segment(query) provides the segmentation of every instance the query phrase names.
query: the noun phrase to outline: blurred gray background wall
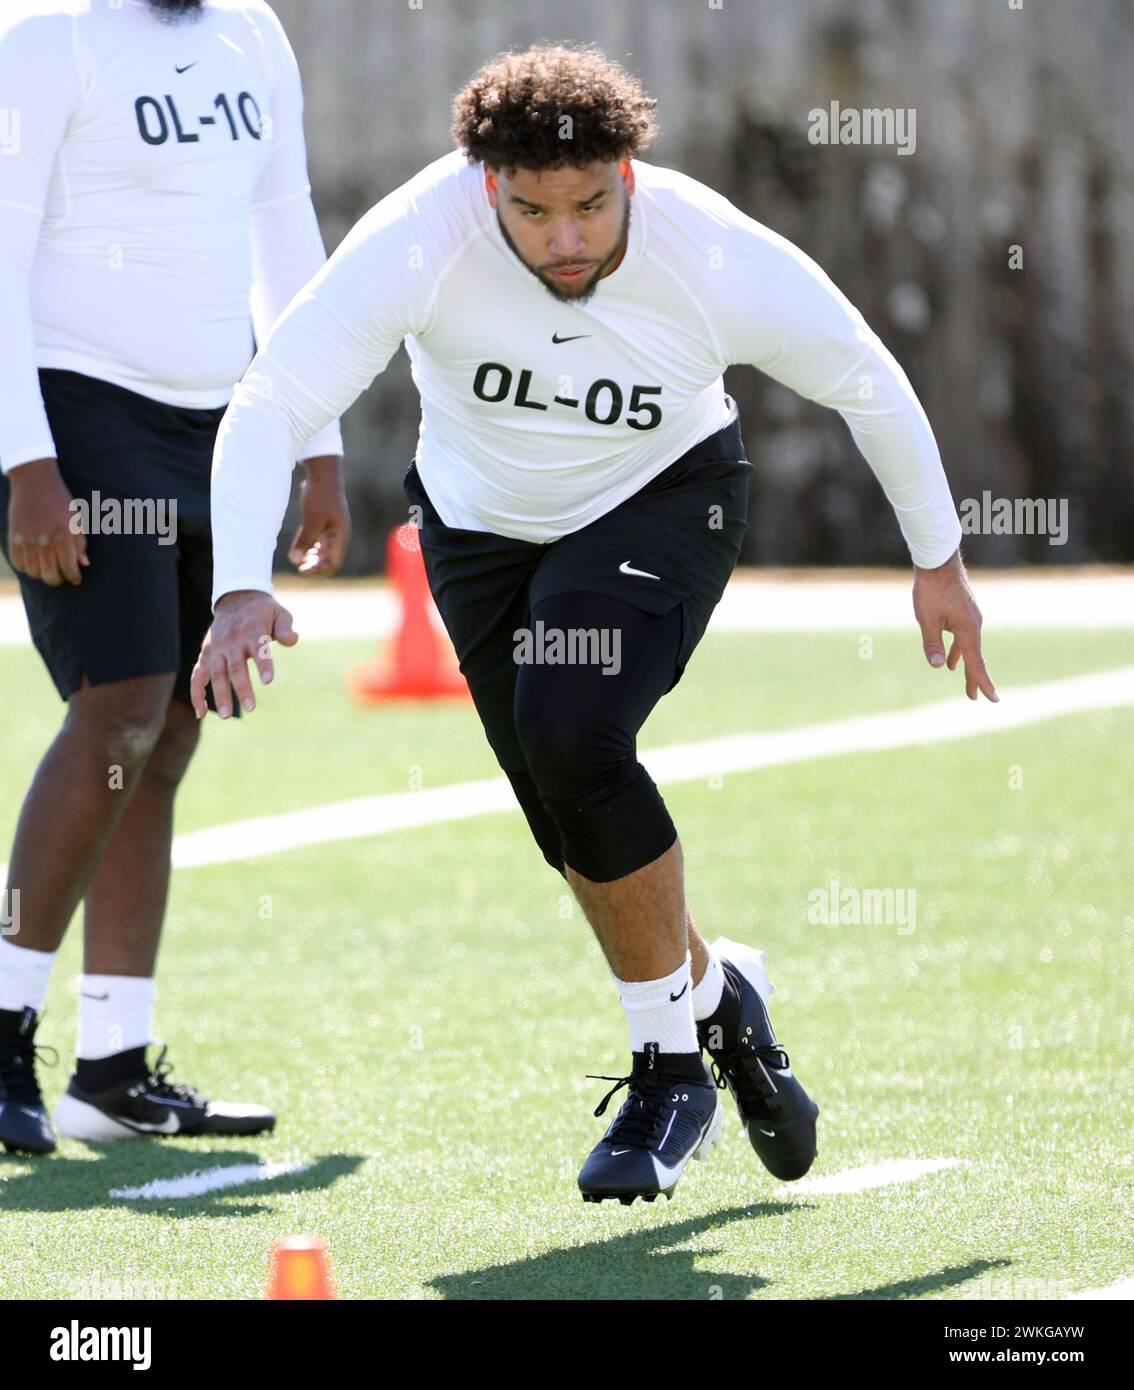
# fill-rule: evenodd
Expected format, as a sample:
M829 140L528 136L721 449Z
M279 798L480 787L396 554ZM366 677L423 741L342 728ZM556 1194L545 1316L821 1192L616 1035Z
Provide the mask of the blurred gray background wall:
M453 145L448 132L451 96L492 54L540 40L591 40L638 74L659 104L660 139L644 158L682 169L812 254L864 314L905 368L933 424L957 502L982 496L1066 499L1067 542L1052 546L1047 535L970 536L965 553L983 565L1134 560L1134 9L1129 0L722 0L421 0L273 0L303 68L311 178L329 251L367 208ZM748 454L756 466L745 562L778 564L907 563L907 554L884 498L839 418L741 366L725 379L741 408ZM406 514L400 481L416 446L418 403L403 350L347 417L348 476L356 527L349 572L382 569L386 532ZM917 146L810 144L809 113L836 100L842 108L913 108Z

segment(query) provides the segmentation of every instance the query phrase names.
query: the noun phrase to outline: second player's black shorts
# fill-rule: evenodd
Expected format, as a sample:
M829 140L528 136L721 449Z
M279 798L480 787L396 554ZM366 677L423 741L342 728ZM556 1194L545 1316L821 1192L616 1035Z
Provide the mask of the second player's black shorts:
M202 410L171 406L81 373L42 368L39 379L63 480L74 497L94 502L162 501L169 519L176 501L176 527L170 544L159 534L90 534L86 542L90 566L82 570L82 584L55 587L18 574L32 636L61 697L66 699L87 679L91 686L156 674L176 673L175 698L189 700L189 678L211 618L212 556L210 521L210 484L213 446L224 408ZM0 544L7 552L10 483L0 475Z
M531 627L532 609L553 596L579 594L580 625L585 625L588 595L604 595L660 617L679 609L681 634L672 651L658 655L669 663L666 671L643 673L663 693L678 683L737 562L746 527L751 466L745 455L735 403L730 423L689 450L629 498L592 523L553 542L542 544L444 525L430 500L414 463L403 483L409 502L419 509L422 548L431 590L454 645L490 744L502 768L510 774L525 769L525 756L517 733L514 706L517 675L515 631Z

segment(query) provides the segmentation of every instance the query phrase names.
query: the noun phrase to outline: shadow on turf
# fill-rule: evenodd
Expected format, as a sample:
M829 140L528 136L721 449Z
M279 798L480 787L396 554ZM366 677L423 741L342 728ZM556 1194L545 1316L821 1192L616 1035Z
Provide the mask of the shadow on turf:
M697 1218L545 1253L539 1256L427 1280L428 1286L452 1300L565 1299L628 1299L743 1300L755 1291L770 1288L770 1281L760 1276L716 1272L703 1267L720 1250L667 1250L723 1223L787 1214L800 1208L798 1203L785 1202L726 1209ZM850 1293L831 1295L818 1301L898 1300L922 1297L958 1287L988 1271L1010 1266L1008 1259L976 1259L963 1265Z
M255 1180L198 1196L149 1199L110 1197L112 1189L141 1186L151 1181L185 1176L199 1170L263 1162L264 1153L221 1146L193 1149L154 1145L91 1144L85 1146L99 1161L73 1159L57 1154L37 1159L0 1156L0 1210L55 1212L115 1207L177 1218L251 1216L270 1210L265 1205L246 1202L249 1192L275 1195L329 1188L338 1180L355 1172L366 1159L364 1155L328 1154L314 1160L306 1170L265 1180ZM26 1167L24 1172L12 1171L18 1165Z
M980 1276L989 1270L1002 1269L1011 1265L1013 1261L1006 1259L978 1259L961 1266L943 1268L938 1272L861 1290L853 1293L828 1295L825 1301L851 1301L898 1300L932 1294L956 1287Z
M704 1268L720 1250L667 1250L726 1223L787 1214L798 1209L798 1202L769 1202L725 1209L675 1223L652 1227L549 1252L535 1257L430 1279L426 1284L450 1299L654 1299L658 1298L738 1300L769 1284L758 1274L740 1275Z

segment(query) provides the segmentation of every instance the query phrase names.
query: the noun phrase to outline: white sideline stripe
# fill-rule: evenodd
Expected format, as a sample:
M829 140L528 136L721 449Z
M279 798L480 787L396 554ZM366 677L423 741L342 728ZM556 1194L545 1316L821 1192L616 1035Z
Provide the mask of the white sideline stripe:
M961 1166L963 1161L956 1158L940 1158L927 1160L893 1159L832 1174L801 1179L777 1189L773 1195L779 1197L801 1194L818 1195L855 1193L910 1182L928 1174Z
M256 856L279 853L300 847L370 837L401 830L519 808L510 784L504 777L444 786L429 790L364 797L280 815L255 818L187 833L174 840L172 859L174 868L189 868L237 861Z
M773 732L735 735L646 751L642 755L656 781L669 784L846 754L944 742L1011 729L1073 712L1134 704L1134 667L1123 668L1003 691L1000 704L969 702L958 692L950 700L882 714ZM377 836L395 831L519 809L507 779L500 777L417 791L358 798L279 815L259 817L186 833L173 841L172 863L180 869L232 862L308 846ZM0 882L6 882L6 866L0 864Z
M1091 674L1002 691L999 704L967 701L957 689L952 699L871 716L766 733L734 735L656 750L644 755L655 778L668 781L693 780L716 773L737 772L838 755L952 741L1024 726L1066 713L1134 704L1134 665Z
M1003 731L1071 712L1134 704L1134 666L1004 691L1000 704L968 702L958 690L950 700L882 714L767 733L740 734L646 751L641 757L657 781L668 784L845 754L936 743ZM425 790L366 797L189 832L175 839L172 862L176 868L189 868L284 852L304 846L377 836L399 830L519 809L507 779L500 777Z
M109 1195L114 1198L148 1200L195 1197L208 1192L248 1183L268 1181L278 1177L306 1171L312 1164L304 1162L286 1163L237 1164L199 1170L174 1178L153 1180L141 1186L112 1189Z
M1100 1288L1085 1290L1067 1295L1067 1300L1134 1300L1134 1277L1125 1277Z

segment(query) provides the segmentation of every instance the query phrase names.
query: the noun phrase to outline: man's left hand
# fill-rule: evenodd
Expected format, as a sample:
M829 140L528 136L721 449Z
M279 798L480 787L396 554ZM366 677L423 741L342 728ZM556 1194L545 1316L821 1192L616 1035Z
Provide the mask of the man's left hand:
M933 569L915 567L913 593L914 612L922 632L925 654L932 667L946 666L952 672L962 659L965 665L966 693L970 699L977 700L979 690L992 702L998 702L999 697L981 654L981 617L958 550L945 564ZM946 658L942 636L943 630L953 634L953 640Z

